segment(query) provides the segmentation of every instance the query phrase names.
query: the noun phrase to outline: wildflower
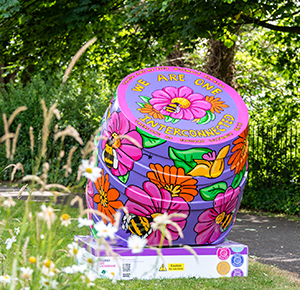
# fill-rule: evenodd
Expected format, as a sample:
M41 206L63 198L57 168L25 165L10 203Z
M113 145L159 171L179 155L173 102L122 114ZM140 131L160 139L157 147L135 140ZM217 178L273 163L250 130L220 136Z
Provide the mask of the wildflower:
M50 280L50 288L53 289L57 289L58 284L59 284L56 280L52 280L51 282Z
M62 272L69 274L73 274L74 273L74 269L72 267L68 266L66 267L61 269Z
M13 242L17 242L16 241L15 237L11 237L13 238L9 238L5 241L6 247L6 249L9 250L12 246Z
M147 244L147 240L136 235L133 235L128 238L128 243L127 241L128 248L130 248L134 254L141 253L146 245Z
M14 228L15 233L17 236L20 232L20 227L16 227L18 228Z
M93 161L89 162L88 160L82 160L82 164L80 165L79 169L83 172L82 175L94 182L100 177L100 168L96 167L95 168L95 164Z
M107 272L107 277L113 282L111 283L116 283L117 279L115 272L111 271L112 272Z
M3 206L8 208L13 207L17 204L16 203L10 195L3 203Z
M11 281L11 277L8 275L3 275L5 276L0 276L0 282L5 283L10 283Z
M151 226L155 231L158 230L162 234L163 234L168 241L170 246L172 242L172 234L168 228L167 229L167 225L173 226L177 231L179 236L183 239L182 228L174 221L172 221L172 218L185 218L188 216L187 215L179 213L174 213L169 215L166 212L153 218L153 222Z
M53 277L58 271L55 267L55 265L51 260L47 259L43 261L42 274L48 277Z
M30 256L32 257L29 257L28 261L33 264L36 263L36 258L34 256Z
M95 224L94 227L97 232L97 236L107 238L114 239L114 234L116 233L117 229L116 227L112 226L112 225L110 222L107 226L101 219L101 221Z
M66 213L64 214L60 217L61 223L61 225L66 226L66 227L71 224L71 218L69 214Z
M79 273L77 272L84 273L86 271L87 267L87 265L85 264L81 264L83 265L72 265L73 273Z
M41 236L40 236L41 241L42 240L46 237L42 234Z
M89 226L93 225L93 221L88 219L79 217L78 220L78 227Z
M91 255L91 256L86 257L86 263L87 265L91 265L91 266L95 264L97 262L97 258L96 257Z
M33 272L34 271L30 268L21 267L20 269L22 273L21 276L23 279L29 280L31 277Z
M93 283L91 283L97 279L97 275L94 271L90 270L84 275L86 275L87 281L87 286L90 287L96 285Z
M71 242L73 243L68 245L69 251L70 258L71 257L76 257L76 259L80 262L82 259L84 251L84 249L79 247L77 243L73 242Z
M41 207L42 210L43 211L38 213L38 217L46 221L47 225L49 229L51 228L51 224L55 221L56 217L55 213L53 208L49 206L47 207L43 204Z
M50 284L49 280L46 278L45 278L42 276L40 280L40 284L42 288L43 287L49 288Z

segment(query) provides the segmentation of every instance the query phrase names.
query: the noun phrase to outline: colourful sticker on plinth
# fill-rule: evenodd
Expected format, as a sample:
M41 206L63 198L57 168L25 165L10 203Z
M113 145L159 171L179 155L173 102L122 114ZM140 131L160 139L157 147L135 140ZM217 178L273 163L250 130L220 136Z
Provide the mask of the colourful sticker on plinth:
M243 256L239 254L235 254L235 256L234 254L231 260L232 264L234 267L238 267L242 266L244 261Z
M240 277L244 276L244 274L242 270L240 269L234 269L231 274L232 277L236 276L240 276Z
M227 248L219 248L217 251L217 255L220 260L225 260L229 258L230 254L230 250Z
M231 248L232 250L233 251L237 253L242 252L244 248L245 247L233 247Z
M228 274L230 270L230 266L229 263L228 263L224 261L220 262L217 266L217 272L221 275L226 275Z

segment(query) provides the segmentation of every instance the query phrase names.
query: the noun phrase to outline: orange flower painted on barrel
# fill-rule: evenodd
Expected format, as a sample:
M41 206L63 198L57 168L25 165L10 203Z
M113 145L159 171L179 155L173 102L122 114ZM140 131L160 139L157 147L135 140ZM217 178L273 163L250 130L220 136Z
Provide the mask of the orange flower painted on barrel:
M107 174L106 173L104 177L103 170L102 171L101 177L96 180L95 185L97 192L94 193L94 202L97 203L97 209L108 217L109 220L113 225L115 221L114 217L114 213L115 215L117 209L123 207L123 203L119 200L116 199L118 199L120 195L118 191L114 188L109 188L110 186L109 179L109 175ZM104 223L107 224L107 220L103 219Z
M231 165L231 171L235 170L235 174L237 174L242 170L246 163L248 155L248 143L247 139L248 131L248 125L247 128L241 133L237 139L233 141L234 146L231 151L233 153L230 158L227 165Z
M161 114L158 110L155 109L150 105L146 103L145 103L143 108L140 108L138 109L141 113L150 115L151 116L155 119L165 119L165 116Z
M210 110L214 115L215 111L217 113L221 113L222 110L223 112L223 108L228 108L229 106L225 104L225 102L224 101L220 101L220 98L216 98L213 96L207 96L206 95L205 100L211 104L211 108Z
M182 198L187 202L191 202L197 194L198 192L196 188L197 180L190 176L186 176L183 168L178 168L174 166L167 166L169 165L163 167L159 164L150 164L151 171L147 173L147 177L159 188L163 188L170 192L173 197L178 196Z

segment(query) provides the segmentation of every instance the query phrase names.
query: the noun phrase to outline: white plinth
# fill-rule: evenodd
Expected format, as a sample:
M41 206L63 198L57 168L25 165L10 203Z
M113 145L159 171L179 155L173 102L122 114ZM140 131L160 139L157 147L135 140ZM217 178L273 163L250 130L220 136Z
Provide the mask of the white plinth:
M92 236L74 236L78 240L79 246L85 249L83 261L89 258L98 259L93 268L100 278L115 276L117 280L127 280L135 278L142 279L167 278L181 278L185 277L212 278L239 276L248 276L248 246L227 240L221 244L206 246L194 246L190 248L196 253L196 255L184 247L170 247L161 249L162 257L158 255L155 249L145 248L143 252L137 255L133 254L129 248L112 246L112 250L117 254L115 257L106 253L105 248L97 244Z

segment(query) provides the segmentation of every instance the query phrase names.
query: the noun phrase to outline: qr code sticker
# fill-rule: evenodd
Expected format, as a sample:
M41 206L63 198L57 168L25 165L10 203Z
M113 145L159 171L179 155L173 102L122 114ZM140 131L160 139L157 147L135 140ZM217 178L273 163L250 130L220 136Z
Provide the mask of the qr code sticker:
M129 263L126 263L122 264L123 273L124 272L130 272L131 270L131 264Z

